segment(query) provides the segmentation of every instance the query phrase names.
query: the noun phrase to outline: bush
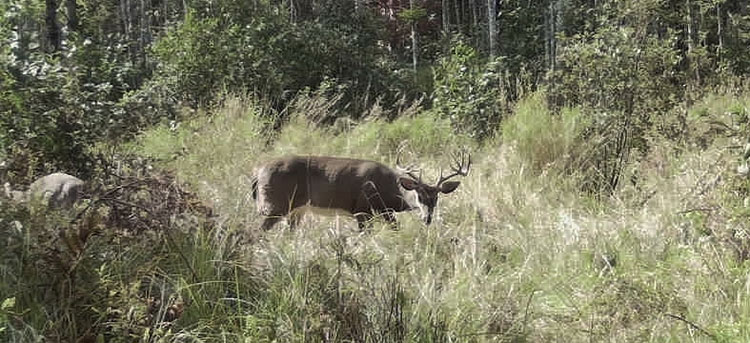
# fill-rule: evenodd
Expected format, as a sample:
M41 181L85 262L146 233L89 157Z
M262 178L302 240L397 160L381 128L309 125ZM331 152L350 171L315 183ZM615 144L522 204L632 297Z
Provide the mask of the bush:
M158 337L168 335L172 324L186 312L200 311L200 307L191 308L189 304L210 302L199 298L210 293L212 301L232 291L244 291L252 282L234 285L216 282L211 285L198 285L186 292L184 284L198 283L202 280L231 280L231 276L224 273L234 268L210 264L209 260L226 260L231 256L236 240L217 231L211 218L213 212L193 195L179 186L171 175L154 169L144 159L125 159L104 164L92 199L70 212L0 203L0 250L2 277L0 284L0 300L13 299L12 307L4 303L0 313L0 338L4 341L36 341L38 337L60 341L90 341L131 342L147 336ZM212 311L225 311L232 306L222 303ZM207 244L207 236L222 242L216 246ZM4 313L11 313L13 320L3 321Z
M559 67L551 76L552 84L548 92L550 104L555 108L579 106L593 126L586 133L586 139L591 142L590 161L583 166L592 177L587 189L594 192L610 192L617 188L622 171L633 150L643 154L649 150L649 137L655 135L672 138L679 137L684 130L685 115L676 107L684 97L683 81L677 67L680 60L673 41L646 34L637 28L604 26L591 34L583 34L564 39L558 59Z
M340 108L354 107L349 112L353 118L367 105L369 94L380 94L388 100L395 99L397 91L389 88L391 78L386 53L377 43L381 28L370 14L362 13L356 21L335 17L325 20L290 22L286 16L264 7L269 5L253 4L262 8L247 17L240 16L241 11L221 13L221 15L208 16L193 10L180 25L155 44L154 52L159 62L155 82L162 83L179 95L177 99L192 107L211 102L216 94L226 90L235 93L253 93L269 99L280 110L301 91L308 91L332 82L337 84L343 95Z
M11 58L0 60L0 80L3 89L0 95L0 149L7 160L7 168L11 178L28 180L36 175L56 171L64 171L86 178L91 172L95 158L90 149L95 143L105 139L119 140L128 138L135 132L161 119L165 114L157 110L137 111L119 101L122 97L137 86L132 80L137 73L129 62L125 62L122 53L82 40L70 41L76 47L62 57L35 52L29 56L28 61L20 62Z
M436 111L445 117L450 118L456 131L462 132L481 140L492 136L498 128L501 119L509 110L508 78L500 60L487 63L482 62L476 50L459 39L454 42L449 55L440 59L439 64L434 73L434 81L433 104Z
M573 163L581 157L576 155L582 151L582 135L589 124L580 110L565 108L561 110L559 114L552 113L548 107L543 93L538 92L520 100L515 109L515 114L507 119L502 126L503 140L514 144L519 154L533 169L537 175L552 168L558 171L571 173L575 170L567 170Z

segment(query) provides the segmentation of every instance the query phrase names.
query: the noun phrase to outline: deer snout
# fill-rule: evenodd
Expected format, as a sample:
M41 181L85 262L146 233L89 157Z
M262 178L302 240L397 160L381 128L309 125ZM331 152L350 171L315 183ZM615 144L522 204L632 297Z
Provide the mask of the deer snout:
M432 221L433 212L433 208L427 208L423 213L422 218L425 224L426 225L430 225Z

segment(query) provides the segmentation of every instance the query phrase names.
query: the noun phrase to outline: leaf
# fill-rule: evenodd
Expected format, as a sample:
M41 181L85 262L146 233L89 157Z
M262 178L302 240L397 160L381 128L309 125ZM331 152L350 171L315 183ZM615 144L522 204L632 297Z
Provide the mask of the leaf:
M0 306L0 310L7 311L8 311L15 306L15 297L10 297L12 298L7 298L4 300Z

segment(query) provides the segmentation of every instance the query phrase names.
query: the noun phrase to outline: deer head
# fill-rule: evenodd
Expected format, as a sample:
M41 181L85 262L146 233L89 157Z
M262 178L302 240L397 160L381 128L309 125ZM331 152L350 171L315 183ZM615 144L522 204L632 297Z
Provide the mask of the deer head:
M420 210L422 218L427 226L431 223L433 214L440 194L448 194L454 191L460 185L460 181L448 181L452 178L458 176L467 176L471 166L471 156L465 152L452 154L451 173L444 177L442 168L437 183L433 186L422 182L421 175L415 175L413 166L407 167L400 166L400 162L398 156L396 163L398 167L404 175L398 179L399 185L408 191L414 191L416 194L417 205Z

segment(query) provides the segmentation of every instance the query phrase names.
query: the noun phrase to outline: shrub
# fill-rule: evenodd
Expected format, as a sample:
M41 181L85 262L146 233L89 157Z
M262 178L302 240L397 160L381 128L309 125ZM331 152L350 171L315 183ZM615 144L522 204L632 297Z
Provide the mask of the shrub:
M500 60L487 63L482 62L476 50L459 39L454 42L449 55L440 59L439 64L434 73L434 82L433 103L435 110L443 116L449 118L457 131L466 133L480 140L492 136L498 128L500 120L509 110L508 77Z
M250 4L243 10L219 9L216 15L209 16L192 10L181 24L155 44L154 51L159 63L156 73L156 82L165 84L178 95L177 99L192 107L211 102L216 94L225 90L236 93L250 92L270 99L280 110L301 91L313 89L332 82L337 84L343 95L340 107L354 106L351 116L356 116L370 94L380 94L387 99L394 99L398 90L389 89L391 77L386 52L376 43L381 29L372 15L366 13L358 14L358 20L354 21L335 16L326 20L292 22L285 16L261 4ZM253 6L259 6L258 10L247 17L240 15ZM334 9L341 12L344 7Z
M568 106L581 108L593 126L586 133L586 139L592 143L589 163L582 165L592 177L587 187L590 191L608 193L617 188L622 171L633 150L646 154L649 148L649 136L678 137L684 130L684 114L675 107L684 97L683 85L677 66L680 60L673 41L650 35L638 28L605 26L590 34L582 34L564 39L558 59L559 67L551 76L552 84L548 92L550 104L557 108Z
M514 115L508 118L502 125L503 140L515 144L519 154L533 169L538 174L555 167L558 172L562 172L580 157L575 154L581 153L582 134L588 126L585 116L577 109L564 108L557 114L552 113L548 107L543 92L538 92L520 100L516 107ZM573 172L571 169L566 172Z

